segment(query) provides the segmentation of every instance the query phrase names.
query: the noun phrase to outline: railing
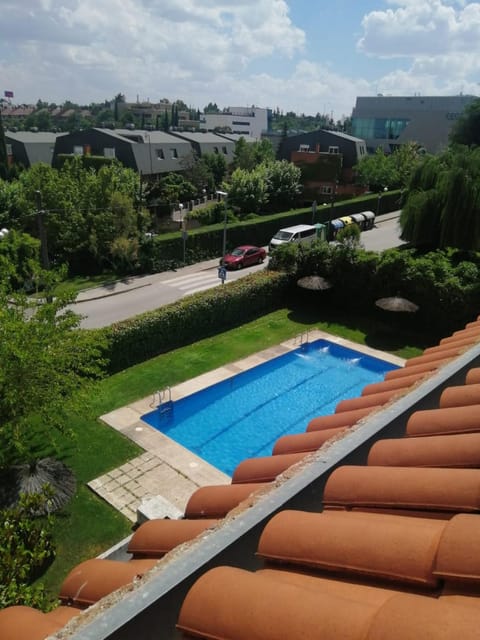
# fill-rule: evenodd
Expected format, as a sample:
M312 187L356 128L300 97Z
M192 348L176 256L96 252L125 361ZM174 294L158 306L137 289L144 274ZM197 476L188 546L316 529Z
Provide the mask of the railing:
M298 344L297 343L301 346L304 344L309 342L309 329L305 330L307 331L301 333L296 336L294 340L294 344Z

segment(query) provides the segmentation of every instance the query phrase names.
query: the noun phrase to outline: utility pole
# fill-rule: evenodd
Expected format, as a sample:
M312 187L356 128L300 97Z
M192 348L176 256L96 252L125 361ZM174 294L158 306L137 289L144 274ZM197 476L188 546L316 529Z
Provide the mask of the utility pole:
M44 215L45 211L43 210L42 203L41 192L37 189L35 193L37 208L36 212L39 236L40 241L41 245L41 259L42 267L46 270L50 270L50 264L48 255L47 238L44 223Z

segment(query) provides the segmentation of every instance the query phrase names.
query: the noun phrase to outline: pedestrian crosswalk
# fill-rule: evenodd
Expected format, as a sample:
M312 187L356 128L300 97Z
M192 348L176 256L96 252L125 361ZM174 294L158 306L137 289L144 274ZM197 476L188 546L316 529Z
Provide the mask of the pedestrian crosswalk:
M187 295L211 288L221 283L221 281L216 270L206 271L198 273L194 273L165 280L161 283L182 291L183 296Z

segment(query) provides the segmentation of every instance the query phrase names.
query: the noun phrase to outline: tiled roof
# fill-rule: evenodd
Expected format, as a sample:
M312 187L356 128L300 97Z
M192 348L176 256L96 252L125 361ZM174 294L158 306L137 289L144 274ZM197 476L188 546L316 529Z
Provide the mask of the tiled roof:
M235 558L235 566L218 566L203 573L191 586L181 607L176 626L186 637L263 639L296 638L395 640L423 637L445 640L479 638L480 617L480 368L472 366L463 378L441 390L435 407L416 411L407 416L401 435L383 430L381 439L372 439L363 464L340 464L329 474L318 502L308 511L285 508L265 522L255 554L262 566L254 571L243 569L242 558ZM282 480L283 474L303 468L315 451L365 427L369 418L435 376L440 369L480 342L480 318L407 362L404 368L387 372L383 381L364 388L360 397L339 401L334 414L315 418L307 424L305 433L278 438L270 457L246 459L235 468L230 485L201 487L191 495L182 520L152 520L138 527L128 544L129 562L93 558L72 569L62 585L57 617L24 607L11 607L0 612L0 632L3 640L42 640L65 624L70 615L82 617L81 612L117 589L136 583L166 554L175 553L185 543L222 527L222 519L254 501Z

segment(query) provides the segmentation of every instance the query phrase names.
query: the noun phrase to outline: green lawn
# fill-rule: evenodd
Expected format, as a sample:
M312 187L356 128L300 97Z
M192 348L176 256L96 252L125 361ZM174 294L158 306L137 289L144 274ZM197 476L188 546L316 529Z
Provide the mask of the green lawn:
M302 312L281 309L240 327L165 354L96 383L81 416L72 414L69 425L76 436L58 440L64 461L75 471L78 482L78 491L66 510L55 517L55 529L56 559L40 580L55 596L69 570L83 560L96 556L131 533L131 523L115 510L98 498L86 487L85 483L138 455L141 451L137 446L98 420L99 416L151 394L159 388L174 385L293 337L310 328L317 328L359 343L390 352L405 358L416 356L428 343L412 333L401 331L377 317L363 318L342 317L321 309Z

